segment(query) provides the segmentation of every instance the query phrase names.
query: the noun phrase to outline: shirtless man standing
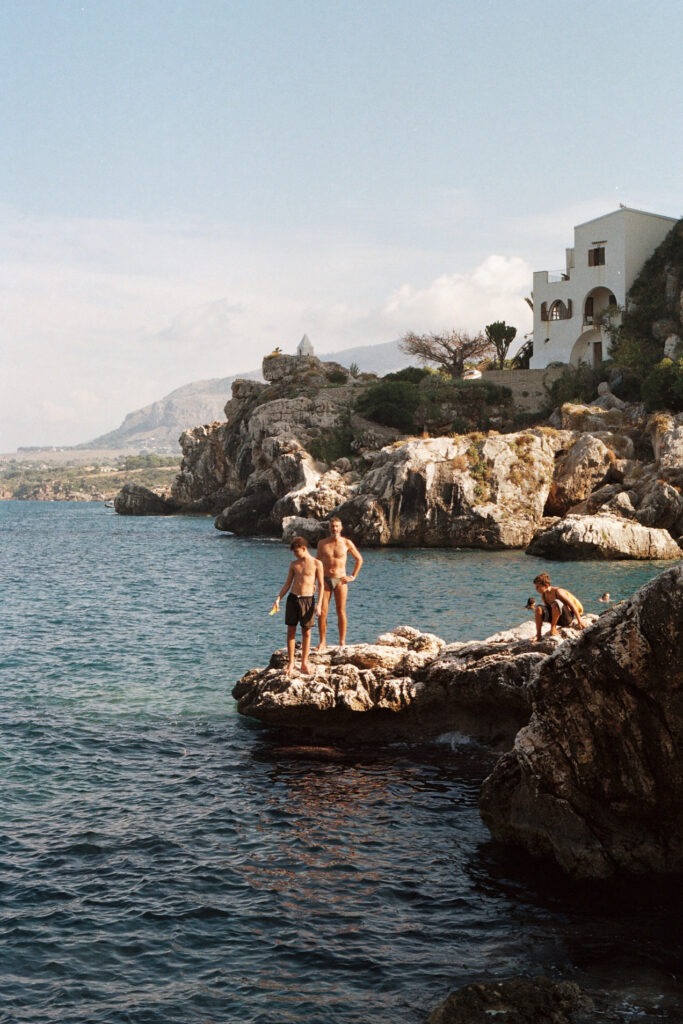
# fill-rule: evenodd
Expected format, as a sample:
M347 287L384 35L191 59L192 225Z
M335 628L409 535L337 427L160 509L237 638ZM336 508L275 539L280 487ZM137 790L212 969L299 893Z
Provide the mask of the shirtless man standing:
M324 573L324 589L322 607L319 619L319 627L320 641L317 649L324 652L326 645L327 620L330 600L333 593L337 613L339 636L339 643L343 646L346 642L347 621L346 608L348 583L357 577L364 560L352 540L342 536L342 524L340 518L334 517L329 522L329 536L320 540L317 546L317 557L322 562ZM354 562L352 574L347 576L347 558L350 555Z
M321 616L323 593L323 567L320 561L309 554L306 540L301 537L295 537L290 546L295 557L291 563L286 580L275 601L272 611L277 611L282 597L288 592L285 613L285 623L287 627L287 644L288 662L286 674L289 678L294 671L296 627L300 623L302 634L301 665L301 674L308 674L312 671L308 661L311 643L311 633L315 615ZM315 595L316 589L318 593L317 602Z

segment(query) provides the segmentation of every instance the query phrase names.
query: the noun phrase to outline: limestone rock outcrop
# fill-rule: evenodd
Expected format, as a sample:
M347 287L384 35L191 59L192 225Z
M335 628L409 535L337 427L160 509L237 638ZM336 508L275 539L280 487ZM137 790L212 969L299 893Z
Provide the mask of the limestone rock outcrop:
M293 516L306 519L311 518L321 521L325 520L345 501L350 498L356 489L359 476L352 472L340 473L337 469L332 468L296 489L289 491L274 504L271 514L276 521L283 521L287 517Z
M552 480L557 439L540 430L507 435L467 435L405 442L382 449L360 483L357 495L339 507L338 513L350 533L361 543L368 545L388 545L501 548L525 547L541 519Z
M529 682L544 659L576 631L562 628L556 638L546 634L540 643L531 643L536 630L531 620L507 632L496 634L487 640L447 645L442 639L403 625L379 637L376 643L350 645L311 655L314 670L309 677L295 673L292 679L285 677L286 652L276 651L266 669L251 669L236 684L233 691L240 714L259 719L264 725L306 737L337 737L352 743L422 739L455 730L500 748L509 748L519 728L528 721L530 710Z
M553 857L566 871L577 877L607 877L616 873L675 873L683 871L683 664L681 641L683 634L683 565L663 572L629 599L604 613L593 627L561 646L540 665L531 689L534 710L529 725L518 733L513 750L503 756L483 785L480 800L481 815L497 840L521 845L535 854Z
M651 528L606 512L601 512L595 515L569 515L536 533L527 550L528 554L551 559L568 560L590 559L597 560L621 559L668 560L683 558L683 551L666 530Z
M647 425L651 437L658 470L668 481L679 485L683 484L683 414L673 415L666 413L658 413L653 416Z
M600 438L590 434L583 434L572 444L567 452L563 452L557 460L552 482L546 503L546 515L563 515L573 506L583 501L597 488L609 482L609 476L616 459L614 452Z
M184 462L169 494L120 494L115 507L121 514L213 513L216 528L242 535L290 536L299 523L303 535L313 542L326 531L326 519L339 514L348 535L364 546L420 546L500 549L532 547L530 551L544 557L675 558L673 542L683 536L683 417L660 413L648 418L642 406L622 403L605 385L593 405L564 404L555 417L555 425L504 434L495 432L412 438L358 415L358 397L374 380L308 354L286 356L276 351L263 360L265 382L235 379L225 410L226 420L186 430L180 438ZM574 518L598 514L612 516L610 528L586 521L579 534Z
M179 442L183 455L182 467L171 488L171 495L177 506L188 512L204 512L216 514L227 504L239 498L236 481L231 480L231 470L225 449L225 423L215 422L211 424L191 428L181 434ZM239 383L256 384L252 381Z
M124 486L114 499L114 509L120 514L132 516L148 516L171 515L178 511L179 505L169 496L164 495L138 484L129 483Z

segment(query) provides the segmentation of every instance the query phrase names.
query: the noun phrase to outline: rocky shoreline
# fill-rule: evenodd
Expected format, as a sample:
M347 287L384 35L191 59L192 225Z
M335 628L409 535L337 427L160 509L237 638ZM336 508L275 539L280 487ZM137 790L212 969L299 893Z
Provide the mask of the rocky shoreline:
M526 848L530 854L553 858L566 873L578 878L603 878L620 874L671 874L683 871L683 565L664 571L630 598L598 617L588 616L585 630L561 629L559 635L534 642L535 628L531 621L482 641L450 644L405 625L379 637L375 644L354 644L315 655L311 675L286 677L284 651L276 651L266 668L249 670L232 690L240 713L301 741L338 740L373 744L403 740L418 741L456 730L504 752L481 788L481 814L494 839Z
M680 559L683 529L683 415L646 414L642 406L622 403L604 384L591 406L563 405L545 425L507 433L494 431L410 438L357 414L357 397L375 380L369 375L353 376L337 363L325 363L312 356L292 357L278 354L263 360L265 382L234 380L225 422L187 429L180 438L184 460L170 490L158 493L132 484L125 486L115 499L115 510L123 515L214 514L216 528L244 536L304 536L315 543L332 513L341 517L348 535L363 546L408 546L524 549L546 558Z
M410 438L358 416L353 400L364 383L337 365L278 355L264 360L265 383L235 380L224 422L195 428L182 434L183 464L169 493L125 487L114 504L121 514L214 514L216 528L239 535L320 538L330 515L340 516L348 533L358 545L521 549L549 559L652 559L680 563L600 617L588 616L585 631L567 629L536 644L532 621L484 640L452 644L403 624L369 644L356 644L313 655L312 674L287 678L285 652L276 650L266 668L248 670L233 689L239 712L294 742L368 744L427 740L454 730L501 753L481 789L479 810L494 840L556 862L573 879L677 875L683 872L683 565L683 415L646 415L642 406L623 404L605 385L591 406L563 405L546 425L516 431ZM594 1005L575 985L541 978L469 986L450 996L429 1018L436 1024L487 1020L580 1022L594 1019ZM340 439L350 450L334 457Z
M683 564L665 570L625 601L598 616L586 616L584 630L561 628L559 636L535 641L535 625L530 621L484 640L452 644L404 625L378 637L374 644L354 644L313 655L313 673L287 678L285 650L275 651L266 668L249 670L232 690L240 714L256 719L290 743L342 742L353 746L401 741L417 743L454 730L501 752L480 790L480 813L495 842L521 850L528 858L552 860L573 880L623 883L629 878L675 885L683 864ZM562 1024L587 1024L597 1019L623 1019L612 1011L613 992L583 990L573 982L541 977L475 982L454 992L429 1015L429 1024L468 1024L493 1018L523 1024L552 1020Z

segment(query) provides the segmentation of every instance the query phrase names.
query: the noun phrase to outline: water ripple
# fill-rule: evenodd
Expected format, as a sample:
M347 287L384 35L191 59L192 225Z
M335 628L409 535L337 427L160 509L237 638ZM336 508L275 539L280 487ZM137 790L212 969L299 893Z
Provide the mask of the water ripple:
M609 990L608 967L615 964L620 1004L641 1015L604 1020L678 1020L670 1008L681 989L669 979L681 957L678 890L664 887L659 897L601 902L502 855L490 844L476 807L479 783L494 762L491 754L453 735L434 747L377 751L283 746L235 715L229 690L235 678L282 643L282 625L267 616L273 589L284 579L288 555L278 544L216 537L208 520L134 520L108 516L92 505L0 503L2 633L0 637L0 771L4 788L0 815L0 938L5 952L0 1022L91 1024L367 1024L417 1024L451 988L479 978L545 972ZM519 621L535 561L515 552L494 556L470 552L369 552L351 607L352 631L370 638L403 620L453 639L487 635L493 625ZM656 566L558 567L571 590L626 596ZM480 614L482 594L488 594L486 622Z

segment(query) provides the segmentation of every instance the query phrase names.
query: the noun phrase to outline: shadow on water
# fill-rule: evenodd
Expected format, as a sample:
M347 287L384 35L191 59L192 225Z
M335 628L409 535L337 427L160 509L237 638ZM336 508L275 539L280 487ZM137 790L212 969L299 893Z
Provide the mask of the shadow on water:
M454 971L453 988L476 979L493 980L516 973L529 976L542 972L558 980L575 980L592 998L601 1021L611 1024L662 1022L680 1024L683 1001L683 888L680 876L643 880L618 878L606 881L572 881L553 861L534 858L521 850L490 841L476 811L479 786L498 756L475 744L462 741L378 749L332 745L294 744L261 732L250 754L255 762L271 766L273 784L283 784L311 817L334 808L345 828L354 820L372 833L373 815L380 804L391 814L412 815L409 796L425 805L431 794L440 793L439 824L433 835L445 857L457 895L453 906L464 900L474 911L473 933L489 934L491 959L483 971L475 958L464 978ZM497 916L504 922L505 939L488 923ZM311 772L323 772L311 785ZM417 914L422 907L419 900L413 907ZM454 927L461 908L453 916Z

